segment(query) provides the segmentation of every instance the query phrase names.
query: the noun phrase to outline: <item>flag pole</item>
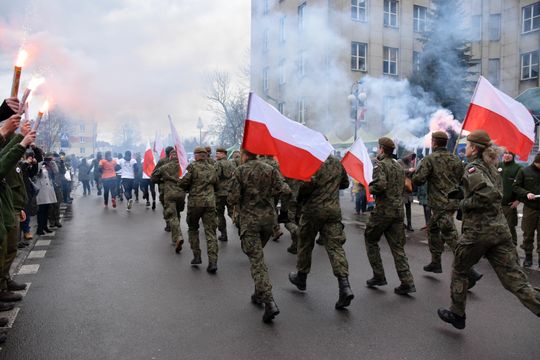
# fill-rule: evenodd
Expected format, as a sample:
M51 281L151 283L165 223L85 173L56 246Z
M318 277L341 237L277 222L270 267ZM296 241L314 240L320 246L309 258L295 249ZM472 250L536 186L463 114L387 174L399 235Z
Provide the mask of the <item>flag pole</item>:
M244 122L244 132L242 140L241 149L244 149L244 140L246 132L246 121L249 117L251 106L252 92L250 92L248 98L247 110L246 119Z
M472 100L475 98L478 87L482 78L482 76L480 76L477 82L472 98L471 103L469 106L467 113L463 122L457 139L456 140L456 141L452 154L456 154L457 149L463 132L464 127L469 115L471 108Z

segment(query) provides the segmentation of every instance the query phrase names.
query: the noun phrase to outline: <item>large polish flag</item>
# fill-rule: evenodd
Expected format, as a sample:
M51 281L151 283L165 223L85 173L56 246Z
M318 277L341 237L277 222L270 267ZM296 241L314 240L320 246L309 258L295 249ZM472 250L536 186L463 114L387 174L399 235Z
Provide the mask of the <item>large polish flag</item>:
M531 114L524 105L497 89L484 77L480 76L479 80L464 122L463 129L469 131L481 129L486 131L497 145L504 146L507 150L516 154L523 160L527 159L534 145L534 131L535 125L534 120Z
M183 146L177 131L173 124L171 116L169 114L169 121L172 138L174 143L174 147L177 154L178 160L180 167L179 172L179 176L182 177L185 175L188 164L188 159L187 154Z
M161 135L156 132L153 146L153 150L154 154L156 154L158 159L161 159L166 157L165 150L161 139Z
M155 167L155 160L152 147L151 147L149 142L148 141L147 146L144 154L143 165L143 172L149 177L150 177Z
M371 183L373 179L373 166L366 146L361 138L358 138L345 155L341 161L348 174L359 183L363 185L366 190L366 196L369 202L374 200L369 192L369 183Z
M248 104L248 114L245 123L243 142L242 147L255 154L262 155L274 155L279 163L282 174L286 177L300 180L309 181L311 177L320 167L334 149L322 134L284 116L276 109L254 93L250 93Z

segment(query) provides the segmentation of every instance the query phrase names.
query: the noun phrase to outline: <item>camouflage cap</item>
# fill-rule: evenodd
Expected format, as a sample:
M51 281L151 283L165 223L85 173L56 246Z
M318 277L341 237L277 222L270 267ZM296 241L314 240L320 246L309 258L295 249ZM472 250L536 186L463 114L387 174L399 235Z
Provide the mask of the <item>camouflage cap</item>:
M467 137L467 141L483 146L487 146L491 145L491 139L489 135L486 131L482 130L473 130Z
M539 164L540 164L540 152L538 152L535 156L534 161L532 162Z
M222 147L218 147L216 150L216 152L225 153L226 155L228 151L226 151L228 150Z
M202 147L196 147L194 150L194 154L201 153L207 154L207 152L206 148Z
M380 139L379 137L378 144L380 145L388 148L395 149L395 145L392 139L391 139L387 137L381 137Z
M446 132L442 131L437 131L432 133L432 138L435 139L444 140L448 140L448 136Z

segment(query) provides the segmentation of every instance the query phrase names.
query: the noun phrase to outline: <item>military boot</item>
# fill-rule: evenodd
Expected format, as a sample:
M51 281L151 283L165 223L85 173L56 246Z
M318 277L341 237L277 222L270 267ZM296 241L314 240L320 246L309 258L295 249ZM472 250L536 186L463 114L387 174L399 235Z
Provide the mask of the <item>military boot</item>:
M290 273L289 274L289 279L291 283L295 285L298 289L304 291L306 290L306 286L307 274L302 272L292 272Z
M182 246L184 242L183 238L178 238L176 242L175 251L177 254L181 252L182 248Z
M0 312L7 311L8 311L12 310L15 306L14 304L10 303L8 303L0 302Z
M0 301L3 302L12 302L21 301L22 299L22 295L20 294L9 291L0 291Z
M7 289L10 291L21 291L26 290L27 286L27 284L23 283L19 283L11 279L10 278L7 282Z
M531 267L532 265L532 254L526 254L523 264L523 267Z
M213 274L215 274L216 273L218 268L216 263L214 262L209 262L207 269L207 272Z
M385 278L384 277L380 278L382 277L373 276L372 278L366 281L366 284L367 286L372 288L378 286L382 286L387 285L387 282Z
M256 305L260 305L264 304L264 302L262 298L258 295L256 291L251 295L251 302Z
M218 240L223 242L227 242L228 241L228 237L226 233L222 233L219 237Z
M401 286L395 288L394 291L396 294L401 295L405 295L416 292L416 289L414 284L405 284L403 283L399 285Z
M8 325L9 323L9 319L5 317L0 317L0 327L4 327Z
M483 274L479 273L476 269L472 268L469 270L468 277L468 290L469 290L475 286L478 280L479 281L483 276Z
M297 253L297 247L293 245L292 245L288 247L287 250L289 253L294 254L296 255Z
M192 265L197 265L202 264L202 261L200 252L198 253L194 253L194 257L191 262Z
M337 309L343 309L349 306L351 302L354 297L354 294L353 294L347 277L338 277L339 292L339 296L338 300L335 305L336 310Z
M264 304L265 308L263 316L263 322L266 323L270 323L280 312L275 302L272 300L273 301L265 302Z
M438 273L442 273L442 267L440 263L431 262L431 263L423 267L424 271L429 272Z
M164 229L165 232L171 232L171 229L169 223L166 223L166 227Z
M441 320L448 323L452 325L456 328L461 330L465 328L465 322L466 318L464 315L463 317L456 314L449 310L440 308L437 312Z

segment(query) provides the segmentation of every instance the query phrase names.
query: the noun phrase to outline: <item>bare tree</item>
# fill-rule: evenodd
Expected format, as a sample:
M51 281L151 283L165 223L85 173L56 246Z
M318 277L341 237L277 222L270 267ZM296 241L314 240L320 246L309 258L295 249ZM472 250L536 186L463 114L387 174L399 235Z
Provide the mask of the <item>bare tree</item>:
M69 147L69 136L71 129L71 123L67 116L59 109L55 109L50 111L41 122L38 132L37 144L46 152L57 151L64 147ZM68 144L64 144L67 138Z
M117 130L116 145L120 148L124 150L132 150L138 147L141 138L139 125L138 121L131 118L126 117L120 121L120 124Z
M216 135L218 135L219 141L223 146L232 146L241 142L243 134L245 120L247 109L247 91L241 79L237 84L233 84L229 73L222 71L215 71L208 75L208 83L207 98L210 102L210 109L215 115L215 128L211 131Z

